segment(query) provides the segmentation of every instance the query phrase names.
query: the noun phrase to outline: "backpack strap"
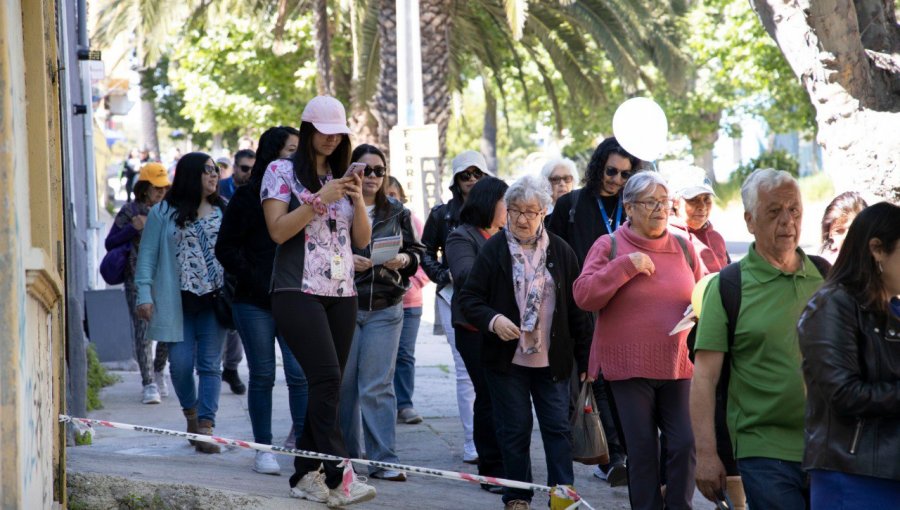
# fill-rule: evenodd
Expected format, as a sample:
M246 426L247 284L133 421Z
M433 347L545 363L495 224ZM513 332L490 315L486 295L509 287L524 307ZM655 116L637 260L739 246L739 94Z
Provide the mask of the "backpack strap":
M808 255L808 257L824 279L828 278L830 271L833 265L824 258L820 256L812 255Z
M569 223L575 224L575 218L576 208L580 194L582 188L579 188L571 192L571 201L569 211Z
M688 265L694 271L694 265L693 260L690 255L688 250L687 243L685 239L678 235L673 233L672 235L675 237L682 250Z
M736 326L741 304L741 275L739 262L733 262L722 269L719 274L719 290L722 303L727 318L728 340L728 347L730 351L734 343L735 337Z

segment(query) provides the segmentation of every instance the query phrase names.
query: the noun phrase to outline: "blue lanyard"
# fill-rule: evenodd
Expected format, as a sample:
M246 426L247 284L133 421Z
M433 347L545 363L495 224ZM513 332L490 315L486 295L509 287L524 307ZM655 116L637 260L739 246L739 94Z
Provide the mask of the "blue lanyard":
M622 204L621 197L618 198L616 209L616 221L615 225L612 225L600 198L597 198L597 202L599 207L604 224L608 232L611 234L616 230L621 223L622 209Z

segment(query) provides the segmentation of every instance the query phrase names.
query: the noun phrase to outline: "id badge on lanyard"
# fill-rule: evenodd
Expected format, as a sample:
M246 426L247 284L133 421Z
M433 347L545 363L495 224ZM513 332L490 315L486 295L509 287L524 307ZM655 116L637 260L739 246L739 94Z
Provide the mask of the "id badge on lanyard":
M345 279L345 273L343 259L342 255L340 253L339 238L337 234L336 205L331 205L329 208L329 215L328 224L332 239L332 244L335 251L331 259L331 269L330 274L332 280L341 280Z

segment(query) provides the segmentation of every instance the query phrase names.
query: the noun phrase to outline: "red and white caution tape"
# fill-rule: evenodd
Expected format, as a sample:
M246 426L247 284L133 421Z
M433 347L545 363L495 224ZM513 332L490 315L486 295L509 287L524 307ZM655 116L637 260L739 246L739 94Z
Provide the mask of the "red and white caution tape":
M352 463L412 473L434 477L501 486L547 493L559 498L568 499L574 503L565 509L572 510L579 508L594 510L573 488L566 486L551 487L537 484L473 474L361 459L351 459L309 451L282 447L220 437L116 422L75 417L60 414L59 422L70 423L76 426L90 428L94 426L133 431L187 439L202 442L294 456L339 462L345 469L345 478L352 475Z

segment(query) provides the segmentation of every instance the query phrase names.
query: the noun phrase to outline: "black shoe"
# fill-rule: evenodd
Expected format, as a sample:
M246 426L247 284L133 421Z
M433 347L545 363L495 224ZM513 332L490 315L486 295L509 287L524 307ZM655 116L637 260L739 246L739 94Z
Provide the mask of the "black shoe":
M241 395L245 394L246 390L246 386L241 380L236 369L223 369L222 374L222 380L229 384L231 390L234 394Z
M628 486L628 477L626 465L622 463L617 463L610 466L607 475L607 480L611 487Z
M502 495L504 491L504 487L496 485L482 483L480 485L482 490L498 495Z

